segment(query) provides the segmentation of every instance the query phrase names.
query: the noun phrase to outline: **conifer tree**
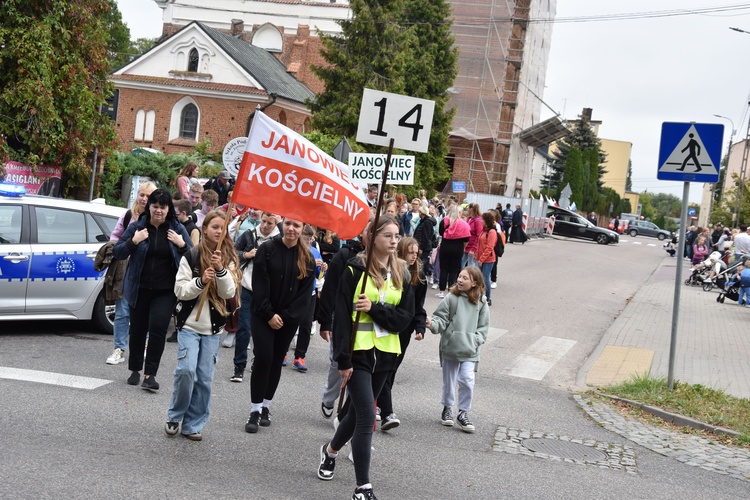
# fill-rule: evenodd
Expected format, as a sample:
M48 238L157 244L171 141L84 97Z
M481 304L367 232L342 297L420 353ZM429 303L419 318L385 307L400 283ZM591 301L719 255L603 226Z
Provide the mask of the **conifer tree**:
M563 172L562 177L562 181L560 187L561 192L566 185L570 185L571 191L570 202L576 202L576 204L582 203L582 194L585 182L585 177L581 152L578 148L574 146L569 150ZM560 198L560 191L556 197Z
M553 154L553 161L549 163L549 168L548 173L542 181L542 185L544 190L548 189L552 192L559 192L564 187L565 183L561 183L564 169L567 157L572 147L576 147L582 153L590 149L597 148L599 159L598 163L599 167L599 172L597 178L597 186L600 191L603 184L601 180L602 175L607 172L601 167L606 159L606 155L601 150L601 142L594 134L593 130L587 121L580 119L574 125L569 135L557 142L558 151Z
M598 185L599 177L599 152L597 147L588 150L583 153L583 164L585 175L585 183L582 196L581 210L588 213L595 211L599 203L601 196Z

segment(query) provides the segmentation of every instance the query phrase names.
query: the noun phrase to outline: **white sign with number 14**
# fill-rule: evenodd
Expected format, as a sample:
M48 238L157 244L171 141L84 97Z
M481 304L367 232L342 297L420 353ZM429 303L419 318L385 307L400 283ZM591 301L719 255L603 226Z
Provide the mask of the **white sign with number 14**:
M368 89L364 89L356 139L360 143L389 146L390 140L394 138L394 147L405 150L421 152L427 152L428 148L435 105L434 101Z

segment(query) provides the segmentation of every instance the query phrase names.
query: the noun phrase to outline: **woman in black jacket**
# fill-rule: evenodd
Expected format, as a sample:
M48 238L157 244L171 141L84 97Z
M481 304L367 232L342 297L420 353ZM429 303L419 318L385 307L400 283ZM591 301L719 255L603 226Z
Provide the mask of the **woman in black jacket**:
M251 377L251 412L245 426L246 433L257 433L259 426L267 427L271 425L269 408L280 379L283 360L303 316L308 308L315 278L315 262L306 243L300 238L304 224L297 220L285 219L282 224L283 236L279 235L259 246L253 260L252 286L253 290L251 328L254 358Z

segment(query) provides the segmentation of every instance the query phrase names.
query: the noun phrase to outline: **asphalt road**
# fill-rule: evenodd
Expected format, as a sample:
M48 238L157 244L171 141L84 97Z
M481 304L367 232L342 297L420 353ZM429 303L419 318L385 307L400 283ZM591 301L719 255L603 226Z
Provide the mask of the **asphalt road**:
M499 285L493 292L491 341L483 347L471 415L478 432L472 435L439 425L440 368L437 359L438 337L430 335L422 342L412 342L394 388L394 405L403 425L388 433L376 432L371 472L376 494L382 499L463 498L587 498L596 499L645 498L748 498L748 483L675 462L636 445L598 426L584 414L572 398L577 373L617 314L653 271L664 253L657 239L639 238L614 246L549 239L509 247L501 261ZM0 322L0 366L91 377L112 382L91 390L0 378L0 498L196 498L309 499L350 498L354 485L353 466L341 454L333 482L317 480L318 449L332 434L332 425L321 417L319 393L327 370L327 345L316 336L308 352L308 374L286 367L272 409L272 426L252 435L243 432L249 410L250 382L230 383L232 350L222 348L213 392L212 413L201 443L166 436L163 430L170 395L176 345L168 343L158 377L163 389L156 395L125 384L127 365L110 366L103 363L112 350L111 338L94 332L86 322ZM509 427L633 446L639 474L491 451L498 426ZM428 313L439 303L430 292L427 302Z

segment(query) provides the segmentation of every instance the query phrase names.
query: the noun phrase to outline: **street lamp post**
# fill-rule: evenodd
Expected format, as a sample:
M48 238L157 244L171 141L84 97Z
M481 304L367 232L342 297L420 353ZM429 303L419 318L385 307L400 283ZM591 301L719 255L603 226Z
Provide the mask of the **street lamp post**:
M713 116L720 118L725 119L729 121L731 125L731 132L730 137L728 143L727 158L727 162L724 179L726 184L726 172L728 172L729 165L729 161L731 157L731 151L732 147L733 139L736 133L736 130L732 119L728 117L722 115L714 114ZM712 211L715 195L716 187L716 183L713 183L711 190L711 197L709 201L709 218ZM709 221L708 217L706 220Z

